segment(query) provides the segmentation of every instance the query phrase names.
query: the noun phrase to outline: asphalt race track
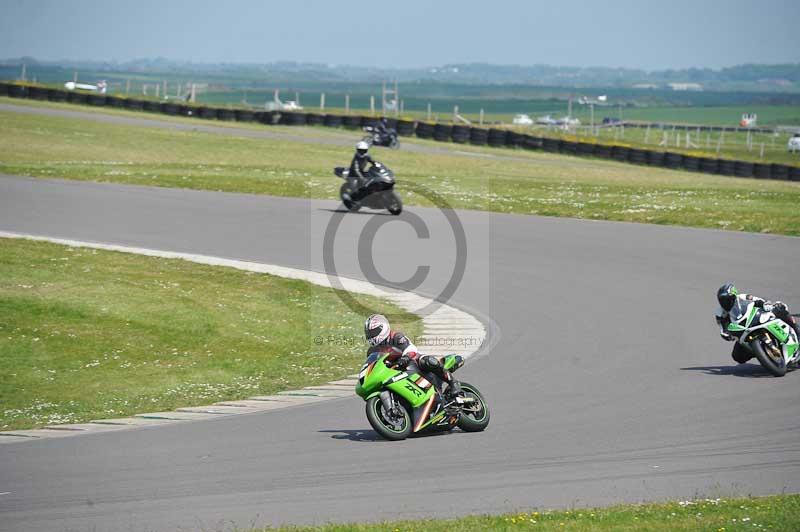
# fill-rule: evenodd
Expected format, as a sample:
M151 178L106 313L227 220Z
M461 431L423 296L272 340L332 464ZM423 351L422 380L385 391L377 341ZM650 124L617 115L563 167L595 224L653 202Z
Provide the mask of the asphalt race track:
M486 319L496 345L467 364L459 376L481 387L494 410L491 425L484 434L455 433L392 443L376 440L364 416L363 402L355 397L267 413L112 433L0 445L0 494L0 530L174 530L290 523L297 524L458 515L520 509L800 491L800 373L771 379L755 365L733 367L729 345L719 339L713 319L716 287L733 279L741 289L800 308L800 238L682 228L458 211L467 241L467 268L451 302ZM329 221L342 219L335 242L337 271L363 279L357 256L359 235L366 226L386 220L371 248L378 272L394 282L409 278L418 265L431 265L430 275L418 290L435 295L451 276L457 248L447 221L440 210L410 207L399 219L378 214L338 214L335 202L75 182L1 176L0 181L0 230L214 255L322 270L322 235ZM408 223L416 216L427 225L431 237L418 237Z

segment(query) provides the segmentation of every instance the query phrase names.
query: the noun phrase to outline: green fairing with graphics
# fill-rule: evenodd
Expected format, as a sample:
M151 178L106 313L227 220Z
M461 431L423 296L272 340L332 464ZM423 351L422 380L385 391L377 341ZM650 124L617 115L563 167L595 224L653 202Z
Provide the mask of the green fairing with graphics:
M366 401L366 415L372 427L383 437L390 440L402 440L414 433L452 430L457 426L467 432L483 431L488 425L490 416L488 407L481 393L473 385L461 382L464 398L450 398L441 392L442 384L434 375L425 375L411 369L404 371L392 366L387 359L388 354L373 353L366 360L359 374L359 380L355 392ZM446 370L452 372L463 366L463 357L456 355L449 355L441 359Z
M784 376L788 370L797 368L800 352L797 333L791 325L776 317L773 312L759 308L751 301L741 318L728 324L726 330L731 335L737 337L737 342L755 356L766 370L776 376Z

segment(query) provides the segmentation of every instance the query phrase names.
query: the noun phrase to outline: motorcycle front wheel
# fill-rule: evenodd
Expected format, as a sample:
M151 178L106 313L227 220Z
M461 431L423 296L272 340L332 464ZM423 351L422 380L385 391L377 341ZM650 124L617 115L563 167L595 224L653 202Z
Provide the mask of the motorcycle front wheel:
M399 149L400 145L399 140L395 137L393 137L390 142L389 147L392 149Z
M384 204L388 211L393 215L397 215L401 214L403 206L400 197L393 190L384 195Z
M490 413L488 405L482 395L475 386L465 382L460 382L462 389L466 398L470 398L474 399L473 405L465 406L456 425L465 432L479 432L485 430L489 423L490 419Z
M785 375L787 371L785 360L779 347L765 348L762 343L762 339L759 338L751 342L750 346L762 366L765 369L774 376L781 377ZM777 354L772 350L777 349ZM775 354L778 356L771 356Z
M412 433L412 427L411 418L407 409L402 403L397 402L397 412L386 412L379 396L375 396L367 400L366 407L366 415L369 422L372 427L379 435L388 440L397 441L406 439Z

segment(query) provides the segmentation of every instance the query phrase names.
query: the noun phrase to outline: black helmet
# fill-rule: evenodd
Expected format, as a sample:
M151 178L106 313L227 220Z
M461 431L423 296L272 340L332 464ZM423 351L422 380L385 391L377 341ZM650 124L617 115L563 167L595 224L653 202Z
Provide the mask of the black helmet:
M721 307L726 311L730 311L736 300L738 292L733 283L726 283L720 287L717 293L717 298Z

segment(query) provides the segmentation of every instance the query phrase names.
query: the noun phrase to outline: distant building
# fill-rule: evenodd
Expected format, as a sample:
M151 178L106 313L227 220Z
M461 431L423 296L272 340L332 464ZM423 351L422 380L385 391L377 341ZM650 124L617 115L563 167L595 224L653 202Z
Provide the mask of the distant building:
M703 91L703 86L698 83L668 83L668 85L672 90L677 91Z
M655 84L645 83L641 83L637 84L634 84L633 87L635 89L656 89L659 87Z

